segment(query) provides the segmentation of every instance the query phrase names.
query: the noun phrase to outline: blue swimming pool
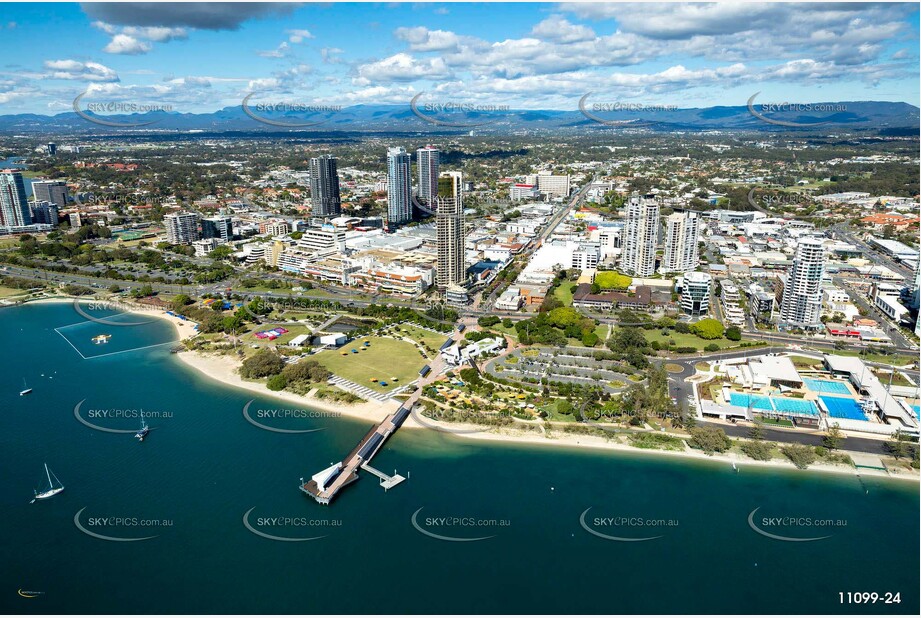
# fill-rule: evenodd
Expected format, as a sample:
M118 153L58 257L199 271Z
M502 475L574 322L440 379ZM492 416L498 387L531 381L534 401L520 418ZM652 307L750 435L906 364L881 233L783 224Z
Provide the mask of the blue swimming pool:
M840 397L820 396L819 398L825 406L830 416L836 418L840 418L852 420L867 420L866 416L863 412L858 402L853 399Z
M804 400L779 397L771 397L760 395L751 395L743 393L733 393L730 393L730 403L735 406L744 407L750 407L755 410L805 415L814 416L818 415L818 410L813 402Z
M804 382L807 387L814 392L846 395L851 394L845 383L835 381L818 379L804 378Z
M913 409L916 416L920 421L921 419L921 406L917 405L915 405L911 407Z

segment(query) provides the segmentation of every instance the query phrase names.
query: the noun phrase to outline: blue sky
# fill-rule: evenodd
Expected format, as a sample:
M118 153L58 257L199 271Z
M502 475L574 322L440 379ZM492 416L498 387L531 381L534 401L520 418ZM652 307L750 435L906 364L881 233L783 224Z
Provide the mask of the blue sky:
M20 4L4 4L0 25L0 114L28 112L50 114L71 110L73 98L86 90L85 101L162 105L179 112L204 112L238 104L250 92L256 101L330 105L407 104L416 93L425 92L424 101L509 106L514 109L576 109L579 98L590 91L594 101L685 106L742 105L759 90L758 103L879 100L919 103L919 4L705 4L451 3L199 4Z

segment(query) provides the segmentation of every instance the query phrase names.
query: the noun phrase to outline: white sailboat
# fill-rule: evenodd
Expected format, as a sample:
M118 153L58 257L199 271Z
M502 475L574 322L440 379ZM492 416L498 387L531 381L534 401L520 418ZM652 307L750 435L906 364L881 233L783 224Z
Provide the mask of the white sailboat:
M48 488L41 492L35 490L35 496L32 501L33 503L37 500L46 499L50 498L58 494L64 490L64 487L56 476L51 472L46 462L45 467L46 475L48 482ZM52 476L57 485L52 481Z
M23 380L23 390L20 391L20 396L24 396L29 394L32 393L32 389L27 386L25 378Z

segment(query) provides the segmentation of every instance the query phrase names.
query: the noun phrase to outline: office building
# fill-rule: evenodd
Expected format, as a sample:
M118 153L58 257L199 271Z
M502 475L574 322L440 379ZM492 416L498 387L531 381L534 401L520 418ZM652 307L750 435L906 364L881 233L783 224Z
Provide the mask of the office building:
M701 316L708 314L712 282L712 278L709 274L700 272L689 272L684 274L681 285L680 307L684 313L694 316Z
M199 239L198 227L199 219L198 215L194 213L183 212L164 215L164 224L166 228L166 232L167 242L174 245L183 244L190 244Z
M440 175L439 171L440 163L440 153L438 149L432 146L428 146L417 150L418 198L419 202L431 208L435 203L435 198L438 197L438 187Z
M659 216L660 210L658 201L652 196L641 197L634 195L628 201L625 208L625 224L622 243L623 247L621 265L624 272L635 277L651 277L655 271L655 257L658 240Z
M693 271L698 267L699 261L698 235L699 231L699 218L697 213L688 212L680 213L676 212L666 217L665 224L664 256L660 270L663 273L673 273Z
M806 329L820 329L822 325L820 320L822 312L822 281L825 265L825 257L822 239L807 237L799 240L793 262L785 278L780 310L780 323L785 326Z
M0 171L0 225L9 227L30 225L32 222L23 177L20 171L10 169Z
M36 180L32 182L33 195L34 200L50 202L56 205L58 209L63 209L67 207L69 197L66 182L59 180Z
M59 220L59 210L57 205L48 201L37 201L32 203L31 208L32 223L50 224L57 227Z
M207 239L213 238L218 240L223 243L229 242L233 237L232 217L228 216L216 216L202 219L201 224L202 238Z
M412 202L410 157L402 147L388 149L387 157L388 171L388 199L387 222L389 228L411 221L412 216Z
M436 282L439 292L445 292L449 287L462 283L466 277L464 241L464 221L462 191L462 176L460 172L450 172L439 176L436 203L436 231L437 261Z
M337 159L328 155L323 155L316 158L311 158L309 163L311 196L314 216L323 218L340 216L341 212L340 188L337 167Z

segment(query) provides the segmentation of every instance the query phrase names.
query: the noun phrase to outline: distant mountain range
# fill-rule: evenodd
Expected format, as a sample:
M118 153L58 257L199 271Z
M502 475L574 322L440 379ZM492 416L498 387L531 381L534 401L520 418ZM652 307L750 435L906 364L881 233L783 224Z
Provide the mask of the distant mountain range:
M185 113L154 111L141 114L95 115L85 111L61 113L53 116L34 114L0 115L0 132L13 134L92 135L120 133L211 132L333 132L356 133L424 132L492 134L537 133L582 133L593 130L606 132L642 129L655 132L690 131L818 131L850 130L893 135L918 134L919 108L906 103L868 101L820 103L777 111L763 111L757 103L752 108L765 119L756 117L748 106L720 106L704 108L638 111L601 111L609 108L586 101L581 108L585 111L518 110L456 114L437 113L405 105L357 105L334 111L302 113L267 113L254 106L229 107L210 113ZM83 116L100 119L99 124Z

